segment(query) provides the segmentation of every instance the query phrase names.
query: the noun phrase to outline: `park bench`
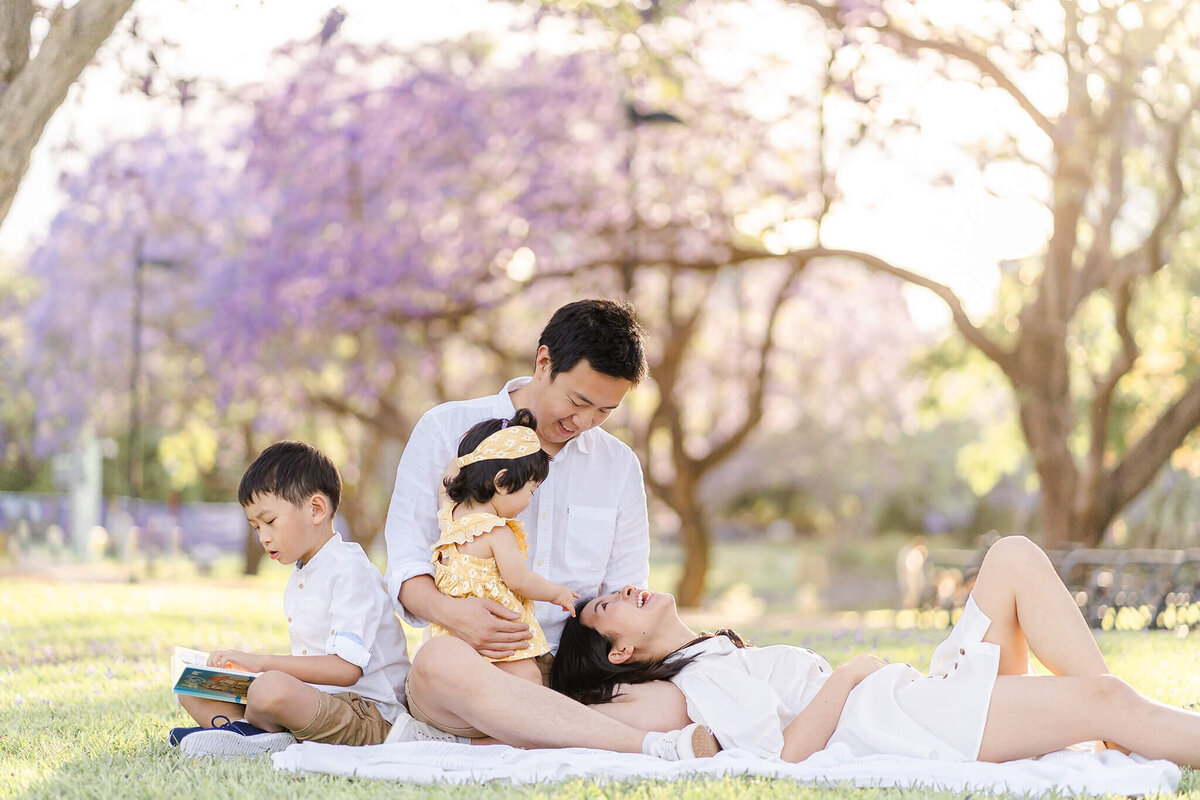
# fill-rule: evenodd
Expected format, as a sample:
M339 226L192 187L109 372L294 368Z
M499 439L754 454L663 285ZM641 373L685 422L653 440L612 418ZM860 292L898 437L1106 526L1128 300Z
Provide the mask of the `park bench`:
M1080 608L1089 626L1096 628L1140 629L1145 628L1171 629L1200 625L1200 548L1178 549L1099 549L1081 548L1047 550L1047 555ZM932 572L948 568L958 570L967 580L982 561L984 550L935 550L930 553Z

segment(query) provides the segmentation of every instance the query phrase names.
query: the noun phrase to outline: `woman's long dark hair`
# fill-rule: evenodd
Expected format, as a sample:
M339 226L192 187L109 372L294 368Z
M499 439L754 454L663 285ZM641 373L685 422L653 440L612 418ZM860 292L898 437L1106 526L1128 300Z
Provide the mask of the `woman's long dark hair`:
M582 703L591 705L612 701L618 685L642 683L672 678L695 659L696 655L688 656L680 655L680 650L716 635L726 635L738 648L747 646L746 642L733 630L723 629L713 634L704 634L675 651L661 658L648 661L628 661L615 665L608 658L613 642L597 630L587 626L580 619L584 608L594 597L576 602L576 616L567 618L560 640L559 648L553 660L550 675L550 687Z
M517 491L532 481L541 482L545 480L549 472L550 456L540 448L536 453L511 459L490 459L465 465L452 477L444 480L447 496L456 506L469 499L477 503L486 503L494 497L497 487L494 477L503 469L505 473L498 482L500 487L508 491ZM457 453L460 457L471 453L489 436L507 426L522 426L536 430L536 419L528 409L519 409L511 420L497 419L484 420L468 430L461 439Z

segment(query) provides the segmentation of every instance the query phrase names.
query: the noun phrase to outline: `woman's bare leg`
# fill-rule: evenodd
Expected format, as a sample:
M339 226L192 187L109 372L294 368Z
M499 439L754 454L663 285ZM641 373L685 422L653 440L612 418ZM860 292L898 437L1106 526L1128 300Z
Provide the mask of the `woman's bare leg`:
M1200 714L1166 706L1142 696L1124 682L1112 675L1077 677L1025 676L1001 675L996 680L979 754L979 760L998 762L1038 756L1079 742L1102 739L1114 741L1145 757L1167 759L1182 765L1194 767L1200 763Z
M993 622L983 640L1001 646L1000 675L1019 675L1027 672L1029 650L1056 676L1092 676L1108 674L1109 670L1091 632L1076 604L1042 549L1025 537L1013 536L998 540L986 554L972 592L976 604Z

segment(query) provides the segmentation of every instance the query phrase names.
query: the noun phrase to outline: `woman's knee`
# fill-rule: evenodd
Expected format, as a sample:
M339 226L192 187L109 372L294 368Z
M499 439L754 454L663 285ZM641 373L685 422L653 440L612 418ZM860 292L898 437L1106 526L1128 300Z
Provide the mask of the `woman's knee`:
M1036 566L1048 563L1048 559L1043 550L1035 543L1027 537L1019 535L1014 535L999 539L989 548L985 556L984 563L1002 567L1008 570L1024 571Z
M1083 678L1089 683L1087 693L1090 707L1106 717L1125 718L1145 699L1125 681L1111 674Z

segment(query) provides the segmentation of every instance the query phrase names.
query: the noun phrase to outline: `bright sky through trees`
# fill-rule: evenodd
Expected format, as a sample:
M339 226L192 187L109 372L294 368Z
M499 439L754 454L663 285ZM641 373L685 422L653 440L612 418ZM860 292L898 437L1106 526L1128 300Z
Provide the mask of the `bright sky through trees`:
M862 155L839 165L846 201L832 210L826 225L826 245L873 252L952 286L973 313L982 313L994 305L998 261L1025 256L1043 245L1050 223L1039 204L1019 198L1037 193L1044 187L1015 185L1000 175L992 182L1012 192L1014 199L992 197L983 187L964 182L964 172L945 156L956 151L950 144L985 137L992 122L979 97L944 86L933 88L914 72L910 99L945 124L931 125L899 144L903 158ZM61 170L79 168L107 141L137 135L156 125L171 125L179 106L120 89L139 58L126 35L116 34L49 125L6 222L0 228L0 251L15 252L34 246L65 199L56 187ZM272 77L272 51L286 42L313 36L334 0L291 0L178 2L173 0L135 7L143 38L172 41L179 46L158 52L165 74L234 86ZM398 47L482 30L502 38L505 25L517 12L512 6L480 0L444 0L440 2L344 0L347 18L340 35L359 42L386 41ZM764 2L749 4L745 13L755 35L731 37L727 62L711 64L713 70L738 70L738 49L750 46L776 53L783 62L803 62L810 54L796 51L796 29L775 18L796 11ZM905 287L913 318L924 327L941 326L948 318L942 303L922 290ZM952 180L932 190L922 176L944 171ZM764 113L771 113L771 97L762 97ZM894 191L896 186L913 186L912 194ZM946 3L945 14L954 14L953 3ZM1052 105L1055 98L1036 98Z

